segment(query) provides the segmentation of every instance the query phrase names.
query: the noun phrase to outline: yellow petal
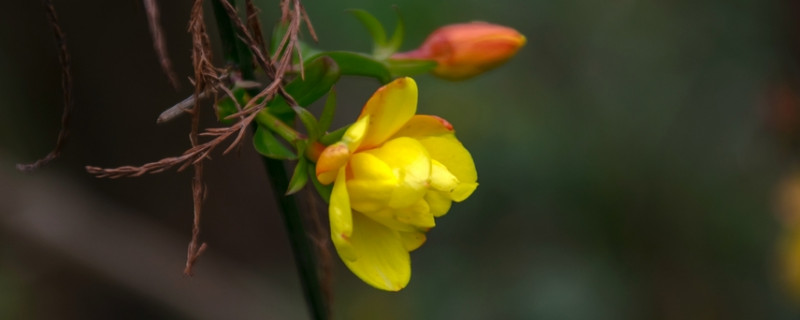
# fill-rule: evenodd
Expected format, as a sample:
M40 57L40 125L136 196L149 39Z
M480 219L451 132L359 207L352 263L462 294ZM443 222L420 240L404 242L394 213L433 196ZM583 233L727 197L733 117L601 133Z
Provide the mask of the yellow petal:
M445 135L425 137L419 139L420 143L426 148L431 158L441 163L447 168L449 172L456 176L461 183L473 183L477 181L477 173L474 162L470 154L456 138L454 134L445 134Z
M368 153L361 152L353 155L350 162L350 171L353 177L347 180L347 186L352 209L362 213L379 211L387 207L393 192L397 188L398 181L391 168L384 162L373 155Z
M396 231L411 232L425 232L435 226L435 220L428 202L421 198L419 201L410 206L398 209L388 208L379 211L371 212L358 212Z
M444 165L446 172L451 174L457 178L458 182L455 186L448 184L450 178L438 166L434 166L431 181L432 186L437 189L443 191L448 191L450 197L453 201L460 202L469 197L476 189L478 185L477 181L477 174L474 163L470 154L456 138L453 134L444 134L446 135L427 137L419 141L426 147L429 152L432 163ZM448 187L445 189L440 187Z
M362 213L362 214L375 221L389 228L397 231L410 232L419 232L426 231L426 229L422 229L415 226L411 224L401 222L396 219L397 213L397 209L386 208L379 211L367 213Z
M434 190L431 190L426 194L425 199L428 203L431 211L431 214L435 217L440 217L446 214L450 209L452 204L452 200L449 193L442 192Z
M429 204L423 199L421 199L414 204L408 207L398 209L394 209L394 219L405 224L411 225L419 229L427 230L435 226L435 222Z
M320 155L317 161L316 168L316 173L318 181L324 185L328 185L334 181L339 170L341 168L346 164L350 156L350 152L345 143L341 142L338 142L325 148Z
M478 185L475 181L471 183L462 183L457 186L450 194L451 200L458 202L464 201L466 199L474 192Z
M428 151L431 158L440 162L454 175L462 182L473 182L477 181L477 173L475 169L474 161L469 153L455 136L452 125L444 119L436 116L428 115L415 115L396 133L394 137L409 137L419 140L425 147Z
M421 246L426 240L426 236L424 232L399 232L402 238L404 246L409 252L415 250Z
M414 80L405 76L404 78L399 78L377 90L365 105L359 118L370 117L366 135L360 145L359 150L364 150L373 148L379 146L396 132L416 113L418 93L416 84Z
M329 215L332 241L336 248L340 256L344 261L355 260L359 257L352 244L353 222L353 214L350 205L350 201L346 186L345 168L344 167L339 170L331 195L329 207Z
M437 116L429 115L415 115L393 136L396 137L405 136L414 138L418 138L432 136L437 136L445 134L453 133L453 128L451 124L444 119Z
M449 193L455 190L458 185L460 181L441 163L435 160L431 160L431 165L430 186L435 189L441 191L447 192Z
M430 159L426 150L418 141L407 137L400 137L387 142L380 148L364 151L377 157L387 164L394 172L399 182L391 197L389 204L390 208L402 208L410 206L419 201L424 195L426 191L431 169Z
M401 236L398 232L357 213L353 217L353 232L350 243L359 256L357 260L351 260L343 259L348 268L357 276L368 284L380 289L390 291L398 291L406 286L410 279L411 271L409 253Z

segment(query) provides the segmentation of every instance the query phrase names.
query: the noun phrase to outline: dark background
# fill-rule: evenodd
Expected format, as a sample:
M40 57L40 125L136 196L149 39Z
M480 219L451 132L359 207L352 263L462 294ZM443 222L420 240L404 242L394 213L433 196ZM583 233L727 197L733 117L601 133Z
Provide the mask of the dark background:
M791 1L424 1L304 1L324 49L371 50L368 35L345 8L365 8L390 27L396 21L390 5L397 4L407 21L406 49L412 49L439 25L481 20L512 26L528 37L528 44L507 65L465 82L447 82L428 75L417 77L420 90L419 113L437 114L451 121L478 166L480 187L470 199L454 206L428 235L428 243L412 254L413 278L402 293L383 293L360 282L335 257L334 312L341 319L792 319L800 314L783 280L778 242L793 229L776 217L776 192L797 166L800 105L798 74L800 9ZM155 119L162 110L191 94L190 37L186 31L191 1L159 1L170 56L183 86L177 91L170 87L154 53L141 1L55 1L72 58L75 109L71 139L61 159L33 174L16 173L13 164L42 157L54 143L61 115L61 90L57 51L40 1L6 1L0 4L0 278L0 319L302 319L307 317L287 238L261 163L247 141L239 154L216 155L205 165L208 189L202 237L210 245L191 279L181 275L192 222L191 172L173 172L119 180L95 179L84 171L84 165L104 166L137 165L182 153L188 146L189 119L156 126ZM339 125L351 122L379 83L369 79L346 78L339 87ZM277 1L258 1L266 30L279 15ZM215 46L214 19L207 5L207 21ZM203 123L216 125L208 111Z

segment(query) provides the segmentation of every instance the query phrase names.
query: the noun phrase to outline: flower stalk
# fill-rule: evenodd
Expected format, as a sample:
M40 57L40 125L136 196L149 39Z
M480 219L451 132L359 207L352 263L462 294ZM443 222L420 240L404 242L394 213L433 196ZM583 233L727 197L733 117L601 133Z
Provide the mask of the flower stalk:
M322 289L318 269L317 257L311 243L300 213L297 196L291 195L285 195L284 191L288 188L289 182L287 171L282 161L268 158L262 156L264 165L271 183L273 192L278 202L289 237L296 265L300 274L303 291L313 319L329 319L329 306ZM234 0L213 0L213 6L225 57L228 63L238 68L244 80L253 80L254 68L252 62L252 56L246 44L236 35L234 27L221 1L226 1L234 6ZM301 134L288 125L267 112L263 110L256 118L257 122L279 134L283 138L289 141L293 141L301 138Z
M261 110L255 119L257 123L267 128L276 133L280 136L287 141L292 142L305 138L303 134L300 133L293 128L270 113L265 110Z

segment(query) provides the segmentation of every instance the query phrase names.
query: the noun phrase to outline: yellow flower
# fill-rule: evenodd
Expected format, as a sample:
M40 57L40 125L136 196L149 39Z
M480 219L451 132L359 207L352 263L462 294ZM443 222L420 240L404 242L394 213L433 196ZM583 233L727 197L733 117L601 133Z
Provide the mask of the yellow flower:
M482 22L470 22L472 23L455 24L442 27L433 32L418 49L408 52L395 54L391 57L396 60L411 59L433 60L437 61L437 67L432 71L434 75L451 80L463 80L487 71L500 65L515 55L518 50L526 43L526 38L516 30L508 27Z
M365 282L379 289L397 291L405 287L410 279L410 253L424 243L426 232L435 225L434 217L440 217L448 211L453 201L464 201L477 187L477 174L471 155L455 137L452 126L446 120L430 115L416 115L417 89L415 81L410 78L399 78L376 91L364 107L357 121L347 130L342 139L323 150L317 162L316 173L319 181L324 184L334 183L329 206L331 237L339 255L350 270Z

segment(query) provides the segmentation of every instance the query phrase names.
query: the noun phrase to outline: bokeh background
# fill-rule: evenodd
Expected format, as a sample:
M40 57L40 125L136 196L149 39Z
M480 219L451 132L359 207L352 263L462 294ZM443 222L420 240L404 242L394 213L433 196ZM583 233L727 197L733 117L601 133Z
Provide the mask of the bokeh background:
M410 285L400 293L384 293L361 283L334 257L334 313L338 319L796 319L800 314L784 262L794 256L781 245L794 230L793 210L782 202L800 199L786 189L800 158L800 6L792 1L542 1L306 0L305 5L319 35L321 48L370 51L369 35L345 9L364 8L392 27L396 3L407 21L406 49L412 49L441 24L481 20L512 26L528 37L528 44L507 65L465 82L450 82L420 75L420 111L448 118L476 160L481 185L471 199L454 207L429 234L428 243L412 254L413 275ZM160 111L191 94L190 38L186 31L191 1L159 1L169 52L183 86L176 92L158 66L141 1L55 1L72 56L75 110L71 138L62 158L40 171L25 175L14 170L15 163L32 161L50 151L58 131L61 109L60 76L56 48L40 1L4 1L0 6L0 317L6 319L308 319L287 238L259 158L247 143L239 154L217 155L205 166L208 189L201 237L210 245L191 279L181 275L191 228L190 172L167 173L120 180L95 179L84 171L84 165L108 166L136 165L181 153L188 145L188 119L158 126L154 122ZM338 125L352 120L379 83L370 79L346 78L339 87ZM269 29L279 14L277 1L260 0L262 23ZM207 5L209 29L215 23ZM203 123L215 125L209 111Z

